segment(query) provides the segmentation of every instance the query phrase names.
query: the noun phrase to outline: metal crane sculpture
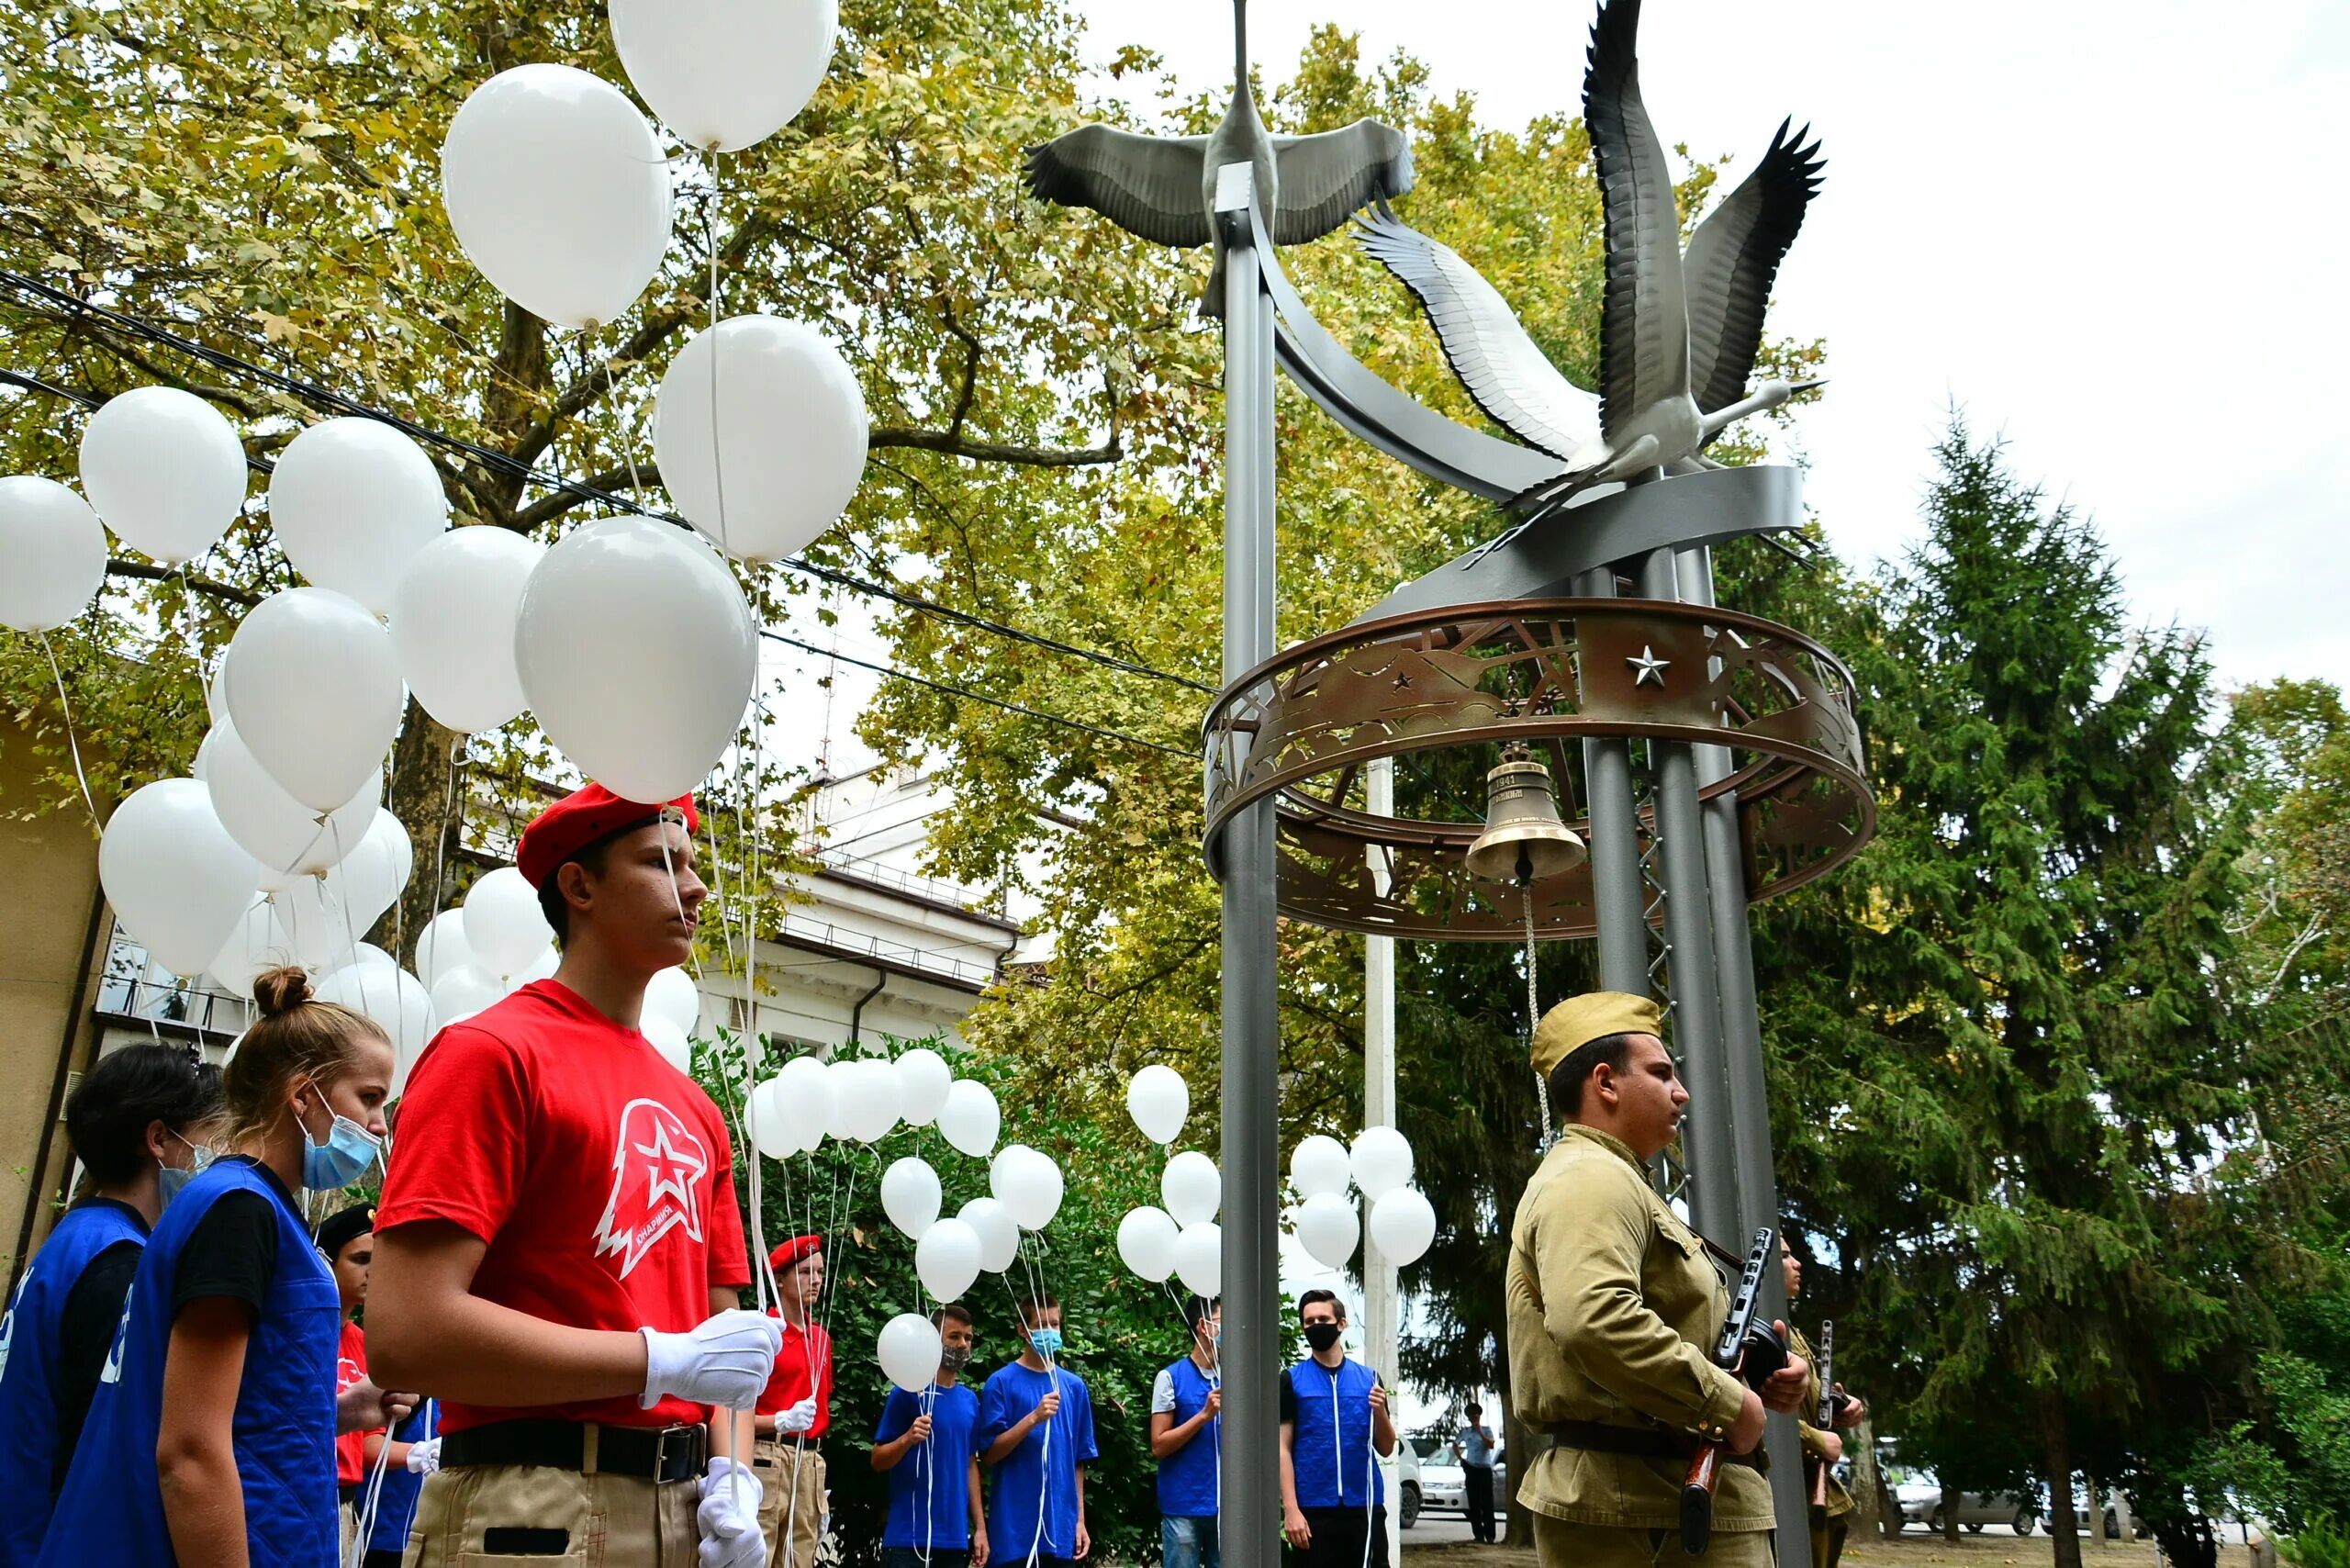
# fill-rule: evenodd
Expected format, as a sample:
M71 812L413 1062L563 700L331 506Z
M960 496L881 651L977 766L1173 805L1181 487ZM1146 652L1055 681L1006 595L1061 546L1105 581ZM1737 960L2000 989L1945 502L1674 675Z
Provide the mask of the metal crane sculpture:
M1027 181L1033 195L1058 205L1091 208L1147 241L1173 247L1215 246L1215 264L1201 305L1204 315L1222 314L1223 246L1213 218L1217 170L1235 162L1251 163L1259 218L1275 245L1301 244L1335 231L1367 203L1401 195L1414 183L1409 144L1401 132L1368 118L1337 130L1307 136L1270 136L1259 113L1248 83L1244 0L1235 0L1235 82L1232 104L1210 136L1160 137L1090 123L1027 151Z
M1604 197L1606 255L1600 393L1579 388L1550 364L1496 291L1453 251L1399 222L1382 202L1359 221L1358 241L1418 297L1457 375L1482 410L1520 440L1567 463L1569 471L1523 490L1507 504L1526 521L1486 547L1495 549L1591 485L1715 468L1702 450L1731 425L1820 383L1770 380L1747 393L1772 285L1819 182L1818 148L1784 120L1762 161L1696 229L1684 259L1666 155L1640 99L1635 50L1639 0L1606 0L1593 28L1583 107Z

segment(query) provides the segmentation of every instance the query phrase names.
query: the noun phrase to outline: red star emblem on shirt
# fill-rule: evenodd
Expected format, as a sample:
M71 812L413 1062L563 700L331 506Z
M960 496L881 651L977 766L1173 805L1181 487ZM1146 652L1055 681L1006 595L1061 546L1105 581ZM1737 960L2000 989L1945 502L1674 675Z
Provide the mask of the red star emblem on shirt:
M711 1170L707 1148L678 1114L659 1101L638 1098L623 1108L615 1146L612 1189L595 1234L597 1256L621 1252L620 1277L626 1278L655 1244L672 1229L682 1226L689 1239L701 1241L703 1234L698 1197L699 1184Z

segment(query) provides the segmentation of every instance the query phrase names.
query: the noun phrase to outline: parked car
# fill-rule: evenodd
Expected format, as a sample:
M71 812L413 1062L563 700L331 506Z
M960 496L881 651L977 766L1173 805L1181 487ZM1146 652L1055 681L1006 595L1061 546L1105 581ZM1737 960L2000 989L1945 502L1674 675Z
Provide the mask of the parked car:
M1423 1507L1423 1486L1421 1461L1413 1441L1400 1441L1397 1446L1396 1466L1397 1514L1400 1529L1410 1529L1416 1525Z
M1979 1533L1990 1524L2007 1524L2019 1536L2032 1534L2042 1518L2042 1505L2036 1496L2002 1492L1989 1493L1960 1492L1955 1496L1957 1522L1970 1533ZM1938 1483L1913 1484L1930 1488L1931 1495L1920 1519L1929 1532L1940 1532L1944 1527L1945 1498ZM1912 1517L1905 1500L1904 1524Z

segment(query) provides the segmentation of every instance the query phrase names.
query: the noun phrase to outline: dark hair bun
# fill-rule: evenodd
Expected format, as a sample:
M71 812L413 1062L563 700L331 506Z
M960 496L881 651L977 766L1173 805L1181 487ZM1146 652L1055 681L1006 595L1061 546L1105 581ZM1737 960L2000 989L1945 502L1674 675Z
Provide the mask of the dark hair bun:
M285 966L264 971L256 977L253 991L262 1017L275 1017L312 1000L308 974L299 967Z

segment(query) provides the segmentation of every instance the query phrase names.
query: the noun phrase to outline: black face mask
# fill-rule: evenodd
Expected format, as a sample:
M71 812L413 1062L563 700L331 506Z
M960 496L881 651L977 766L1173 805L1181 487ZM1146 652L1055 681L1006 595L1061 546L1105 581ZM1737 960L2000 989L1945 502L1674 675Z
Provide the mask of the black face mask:
M941 1364L944 1371L959 1372L968 1365L972 1356L972 1349L966 1347L945 1347L941 1353Z
M1308 1344L1317 1353L1325 1352L1338 1343L1344 1331L1341 1326L1334 1322L1316 1322L1304 1326L1304 1335Z

